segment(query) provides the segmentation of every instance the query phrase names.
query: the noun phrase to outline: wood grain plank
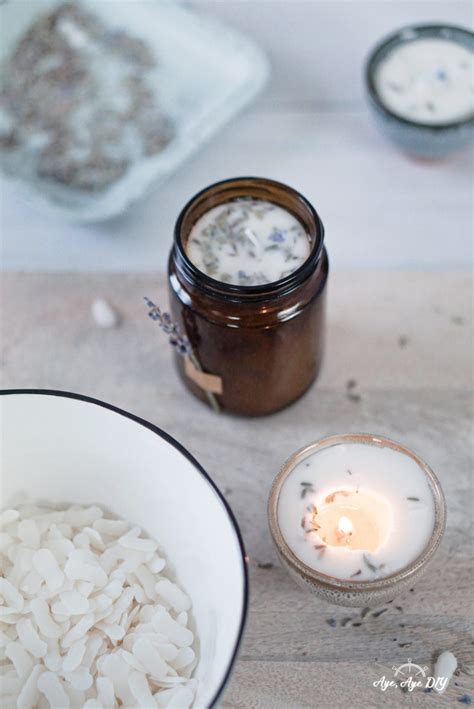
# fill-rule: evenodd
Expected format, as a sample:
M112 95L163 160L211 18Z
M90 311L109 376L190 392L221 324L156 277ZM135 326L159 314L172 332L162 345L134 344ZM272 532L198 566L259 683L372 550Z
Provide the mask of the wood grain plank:
M239 521L249 556L251 591L250 611L241 654L224 699L223 707L278 709L312 707L455 707L465 693L474 699L473 589L472 534L473 407L471 279L463 274L343 272L331 274L326 363L319 382L295 405L271 417L250 420L216 415L186 394L173 372L165 337L149 322L141 299L144 294L166 303L165 285L149 275L7 274L2 279L2 324L1 379L4 387L45 387L78 391L107 400L154 422L179 439L196 456L224 492ZM364 615L357 609L340 608L321 602L297 588L277 562L266 523L266 500L273 477L284 459L298 447L321 436L346 430L374 431L405 442L429 462L441 480L448 502L448 523L445 538L429 572L415 586L393 602ZM416 664L431 666L441 650L452 649L461 667L445 695L380 691L371 683L411 657ZM93 297L106 297L121 313L120 328L102 331L93 324L89 310ZM347 379L357 379L358 403L347 398ZM408 341L401 347L398 339L403 333Z

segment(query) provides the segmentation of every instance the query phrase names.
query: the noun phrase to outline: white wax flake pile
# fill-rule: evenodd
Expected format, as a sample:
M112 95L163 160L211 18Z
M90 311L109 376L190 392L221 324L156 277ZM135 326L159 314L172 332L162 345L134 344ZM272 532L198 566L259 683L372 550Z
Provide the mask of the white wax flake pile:
M186 709L193 704L197 683L191 676L197 660L193 646L196 638L188 626L188 612L192 604L186 594L164 575L165 563L155 541L142 535L141 530L122 520L104 518L101 508L74 506L61 511L25 505L21 509L0 511L0 705L5 708L34 709L85 707L92 709L109 709L113 707L163 707Z

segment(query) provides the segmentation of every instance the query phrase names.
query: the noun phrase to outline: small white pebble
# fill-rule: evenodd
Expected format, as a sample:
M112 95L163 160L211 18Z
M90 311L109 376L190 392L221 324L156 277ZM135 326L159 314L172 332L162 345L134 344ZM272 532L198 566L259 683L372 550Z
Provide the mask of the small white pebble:
M435 686L435 690L439 693L443 693L446 689L457 667L457 660L453 653L449 651L444 651L439 656L436 661L434 668L434 678L443 678L445 681L441 687Z
M94 300L91 306L91 311L94 322L100 327L105 328L112 328L117 326L119 320L118 315L114 308L105 300L100 298Z

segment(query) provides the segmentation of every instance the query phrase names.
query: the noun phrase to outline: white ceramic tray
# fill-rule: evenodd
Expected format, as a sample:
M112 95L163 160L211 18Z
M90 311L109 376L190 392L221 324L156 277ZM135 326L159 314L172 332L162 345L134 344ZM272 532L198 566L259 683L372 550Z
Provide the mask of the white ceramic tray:
M45 211L76 222L94 222L116 216L168 176L259 92L265 83L270 72L264 53L244 36L207 15L184 8L169 0L82 0L83 5L95 13L110 27L117 29L125 28L132 34L144 39L157 56L157 81L160 104L174 122L176 135L166 148L158 155L140 160L120 179L104 192L90 193L54 184L38 177L17 159L0 160L0 167L6 178L15 182L19 191L29 202ZM7 0L0 8L0 23L3 28L0 50L0 61L8 56L17 41L37 16L60 4L61 0Z

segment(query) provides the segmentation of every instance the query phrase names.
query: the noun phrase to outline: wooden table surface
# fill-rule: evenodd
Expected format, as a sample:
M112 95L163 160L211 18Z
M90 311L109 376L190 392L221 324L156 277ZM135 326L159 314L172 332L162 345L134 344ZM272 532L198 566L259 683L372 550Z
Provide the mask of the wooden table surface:
M1 386L58 388L98 397L147 418L173 435L193 453L221 488L238 518L249 556L251 596L247 627L238 662L222 703L222 707L280 709L306 707L447 707L474 701L474 647L472 631L472 445L472 284L469 275L443 273L361 272L331 273L329 300L328 345L324 369L318 383L295 405L271 417L252 420L215 415L185 392L173 371L165 338L147 317L141 299L145 293L163 305L166 301L166 288L151 275L13 274L3 275ZM266 523L266 499L272 479L284 459L299 446L324 435L344 431L368 431L396 438L423 456L439 476L448 500L448 526L442 546L427 576L378 615L332 606L316 599L296 587L277 562ZM461 668L443 696L417 690L408 696L399 689L382 691L371 684L383 675L393 678L393 668L408 660L430 667L440 651L453 650ZM91 321L90 306L93 297L105 297L121 312L121 325L115 329L101 330ZM355 379L357 386L349 393L346 382Z

